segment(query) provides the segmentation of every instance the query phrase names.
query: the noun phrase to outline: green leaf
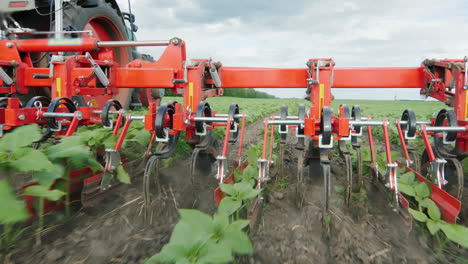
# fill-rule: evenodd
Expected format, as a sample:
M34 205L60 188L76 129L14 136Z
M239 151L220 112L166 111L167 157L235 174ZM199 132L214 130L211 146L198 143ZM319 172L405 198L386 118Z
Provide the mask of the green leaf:
M66 193L58 190L50 190L49 187L44 186L40 185L34 185L27 188L26 188L23 195L27 195L32 196L45 198L52 201L57 201L61 199Z
M92 169L93 172L102 171L104 170L103 166L95 159L94 158L90 158L88 161L87 166L91 169Z
M398 190L403 193L409 196L415 196L415 191L413 186L409 185L404 183L398 182Z
M133 141L137 142L141 145L144 146L148 145L149 141L150 141L151 135L148 130L142 129L137 129L129 132L129 136L131 136L131 141Z
M175 226L173 231L169 242L172 244L180 244L188 246L201 240L205 240L209 234L203 229L198 228L194 228L194 225L188 221L184 220L180 220Z
M233 184L221 184L220 187L223 193L233 196L235 196L237 193L237 191Z
M204 232L208 232L212 230L212 217L200 211L193 209L181 209L180 208L179 213L181 217L181 221L186 221L190 223L194 228L197 228L204 231Z
M69 158L76 155L84 155L89 156L90 154L89 148L85 145L82 137L76 136L66 137L61 139L61 142L56 145L50 146L46 150L50 159Z
M441 221L440 220L439 225L440 227L445 234L450 240L459 244L466 248L468 248L468 228L464 226L453 224L451 224Z
M392 149L391 153L392 161L395 161L393 162L397 161L400 156L400 152L398 151L393 151Z
M253 249L252 244L247 234L241 230L229 229L227 230L226 230L224 238L218 243L223 244L224 244L228 246L232 251L232 252L242 254L251 254L253 253Z
M413 185L416 180L416 178L414 172L410 171L400 175L399 180L399 182L409 185Z
M250 184L246 182L242 183L244 184L246 188L239 193L239 195L242 200L246 200L251 199L257 196L261 191L261 189L256 189L252 188Z
M248 224L249 226L250 221L248 220L237 220L233 222L229 225L229 229L237 230L241 230L247 226Z
M246 167L243 172L243 179L252 179L257 177L258 171L252 166L250 165Z
M45 154L35 149L30 149L28 153L24 156L16 160L10 162L11 167L18 171L53 171L54 169L53 164L49 160Z
M256 147L252 146L248 148L247 152L248 156L248 160L249 164L257 164L257 160L259 157Z
M242 201L232 197L224 197L221 201L218 208L218 212L223 213L221 214L231 215L239 209L242 205Z
M431 234L431 235L435 235L440 229L440 227L438 223L439 222L433 221L435 220L428 219L428 221L426 223L427 226Z
M428 199L430 202L428 204L428 213L429 217L433 220L440 220L441 218L441 213L439 208L432 200Z
M426 222L428 219L428 217L423 213L419 211L409 208L408 207L409 212L413 217L414 218L418 221L422 222Z
M116 171L117 179L121 182L125 184L129 184L131 183L131 179L129 175L125 170L123 166L124 165L119 165L116 169Z
M223 214L219 213L216 213L213 217L213 222L214 228L225 229L229 224L229 219L228 215Z
M200 249L197 263L227 263L232 261L233 260L233 256L232 255L231 250L228 246L221 244L217 244L212 241L209 241Z
M24 202L17 199L9 183L5 180L0 180L0 224L9 224L18 222L23 221L28 217L28 213L26 209L26 206Z
M63 174L65 174L65 169L62 165L58 164L53 164L53 169L50 171L35 172L34 175L34 179L42 185L48 187L49 187L54 183L56 179L59 179L67 176Z
M145 260L145 264L162 263L174 263L181 259L185 257L186 251L185 247L183 245L173 244L166 244L162 249L160 253L152 257L146 261Z
M41 132L39 126L36 124L30 124L32 125L21 126L15 129L10 133L5 134L0 141L0 152L6 151L13 152L22 147L28 146L37 141L41 138Z
M420 182L414 187L416 196L418 196L422 198L426 198L430 196L431 192L430 188L428 183L424 182Z

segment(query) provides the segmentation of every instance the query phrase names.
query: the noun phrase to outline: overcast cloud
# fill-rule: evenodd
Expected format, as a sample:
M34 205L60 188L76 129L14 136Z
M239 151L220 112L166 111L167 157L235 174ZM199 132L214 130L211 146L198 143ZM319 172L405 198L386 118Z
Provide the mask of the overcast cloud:
M468 1L456 0L397 0L393 1L357 0L344 1L332 0L301 0L297 1L271 0L242 0L232 1L210 0L131 0L133 12L136 16L139 29L136 36L140 39L151 40L168 39L176 36L186 40L189 58L212 58L220 61L227 66L292 67L304 67L309 58L332 57L338 67L367 66L418 66L425 58L462 58L467 55L468 25ZM395 94L401 99L419 99L418 92L413 89L404 91L390 89L385 92L359 89L342 89L334 92L336 98L356 98L383 99L394 98ZM268 89L269 93L284 97L302 97L304 93L303 89L286 90ZM140 50L158 58L161 48L146 48ZM118 0L123 11L128 11L127 0Z

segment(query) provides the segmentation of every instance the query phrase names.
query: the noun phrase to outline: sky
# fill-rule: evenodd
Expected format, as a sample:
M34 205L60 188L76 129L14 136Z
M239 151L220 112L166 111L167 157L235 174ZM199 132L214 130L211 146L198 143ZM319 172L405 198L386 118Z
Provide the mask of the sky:
M130 0L139 30L136 34L139 40L165 40L176 36L186 41L188 58L211 58L215 61L220 61L226 66L248 66L288 68L303 68L309 58L332 58L338 67L400 67L418 67L425 58L462 58L468 54L468 0L389 0L385 1L367 0L289 0ZM334 89L333 93L336 99L380 99L384 100L403 99L421 100L418 89ZM305 89L262 89L268 93L281 97L303 97ZM159 47L139 49L144 53L150 54L157 58L163 50ZM128 0L118 0L122 11L128 11Z

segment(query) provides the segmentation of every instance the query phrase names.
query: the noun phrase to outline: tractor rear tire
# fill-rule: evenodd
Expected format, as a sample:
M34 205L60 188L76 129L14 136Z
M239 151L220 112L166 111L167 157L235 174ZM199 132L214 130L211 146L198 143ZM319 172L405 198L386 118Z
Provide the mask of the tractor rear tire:
M83 8L77 5L76 0L64 5L63 25L65 30L92 30L93 36L103 41L122 41L131 40L129 32L119 11L113 8L111 4L104 0L97 0L97 7L89 8ZM120 67L124 66L132 60L133 60L132 49L124 47L113 49L114 55L114 60L118 63ZM130 88L128 89L119 89L119 93L112 97L121 103L125 109L130 108L132 96L134 89ZM84 101L94 106L102 107L109 98L109 96L94 96L89 98L84 97Z

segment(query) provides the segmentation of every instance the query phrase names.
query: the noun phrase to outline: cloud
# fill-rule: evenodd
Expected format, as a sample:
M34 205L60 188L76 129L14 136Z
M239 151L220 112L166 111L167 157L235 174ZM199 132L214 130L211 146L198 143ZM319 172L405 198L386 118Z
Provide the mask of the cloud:
M227 66L292 67L304 67L307 59L317 57L330 57L335 60L337 67L388 66L418 66L425 58L462 58L468 53L465 44L468 39L468 22L465 17L468 10L468 4L461 0L404 0L386 1L364 0L301 0L297 1L263 0L214 1L210 0L139 0L132 2L132 10L137 18L137 24L140 28L137 35L139 39L168 39L175 36L182 38L187 42L187 51L190 58L212 58L220 61ZM144 48L140 50L158 57L162 49L155 48ZM127 0L119 0L122 9L127 11ZM304 93L300 90L295 90L290 93L299 97ZM389 90L386 96L395 94ZM272 92L279 94L277 89Z

